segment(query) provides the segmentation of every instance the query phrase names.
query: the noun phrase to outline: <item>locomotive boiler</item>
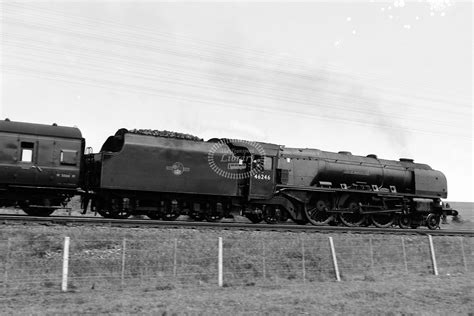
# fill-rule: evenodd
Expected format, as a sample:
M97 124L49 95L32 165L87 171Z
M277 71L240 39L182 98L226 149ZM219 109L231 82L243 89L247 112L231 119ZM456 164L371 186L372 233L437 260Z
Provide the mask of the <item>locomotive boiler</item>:
M443 205L441 198L447 198L447 183L444 175L425 164L416 163L410 159L403 158L398 161L379 159L376 155L356 156L348 152L335 153L312 149L281 148L278 163L280 180L276 187L276 193L284 196L299 207L302 220L306 219L314 225L324 224L337 220L348 226L355 226L371 223L379 227L389 227L396 219L402 227L415 227L427 222L432 227L437 227L441 214L455 214Z

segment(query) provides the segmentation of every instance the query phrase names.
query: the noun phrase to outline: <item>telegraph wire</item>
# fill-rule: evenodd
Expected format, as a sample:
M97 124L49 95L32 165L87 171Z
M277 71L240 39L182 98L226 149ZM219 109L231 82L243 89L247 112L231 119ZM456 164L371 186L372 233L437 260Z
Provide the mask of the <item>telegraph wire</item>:
M80 20L87 21L91 21L91 23L99 24L122 28L125 26L115 22L105 21L98 21L85 17L70 15L71 14L66 15L62 12L55 10L36 8L34 10L46 13L50 15L70 18L73 17ZM171 34L141 27L139 28L132 26L126 26L129 28L125 31L118 31L119 34L129 34L135 39L139 36L143 36L143 33L152 34L155 39L156 37L156 33L158 33L165 37L171 37L173 40L177 35L172 33ZM178 36L190 39L194 42L201 42L208 46L221 47L220 49L228 50L229 48L224 45L217 43L213 43L208 41L192 39L183 35ZM376 77L368 75L361 75L359 72L357 76L353 74L344 73L346 76L350 76L356 79L365 78L374 81L380 80L380 77ZM235 54L235 50L253 51L255 55L262 54L265 56L269 56L273 57L273 55L255 50L233 47L228 54ZM80 26L86 26L91 27L90 24L67 20L68 22L77 24ZM300 69L308 69L307 65L300 65L298 60L292 59L297 63ZM31 5L27 7L16 4L17 7L31 9ZM340 70L334 69L334 66L327 66L333 71L341 72ZM130 34L130 29L138 31L134 34ZM445 100L451 104L454 100ZM30 15L39 15L38 13L30 13ZM292 61L287 60L288 64ZM398 83L398 85L403 84L404 83ZM433 99L432 97L428 97L429 99ZM310 81L313 78L309 77ZM44 17L40 15L41 18L45 18ZM118 32L115 29L114 32Z
M295 88L300 89L299 87L295 87ZM340 93L340 91L337 92ZM79 35L81 35L80 33ZM189 57L188 55L187 57ZM286 82L285 84L287 84ZM50 29L51 29L51 28L50 27ZM54 31L54 30L53 29L53 31ZM274 77L273 76L273 78L274 78Z
M374 113L373 110L356 109L338 105L334 102L330 100L325 100L321 98L318 99L319 103L314 105L303 101L304 100L293 99L283 96L278 98L274 95L255 93L247 89L246 90L242 89L236 91L233 87L222 87L198 84L187 81L162 78L155 75L151 75L129 70L121 70L118 74L122 75L125 73L129 77L133 76L133 77L144 80L150 80L174 84L185 85L196 88L205 89L210 89L214 88L218 90L225 90L230 93L242 92L249 96L272 99L290 103L294 103L305 106L313 106L319 108L326 108L329 110L335 110L335 109L348 112L352 112L374 116L378 118L381 117L405 119L436 123L437 126L442 125L449 127L455 127L455 125L448 124L447 122L429 119L428 121L425 117L415 117L411 116L407 118L406 115L397 115L381 113ZM80 65L82 70L86 64L88 69L101 73L102 69L98 68L93 64L84 62ZM71 66L67 64L49 61L45 61L51 64L66 67ZM352 103L363 104L365 100L358 100L353 97ZM39 57L40 61L44 61L41 56L28 52L28 54L34 57ZM316 94L309 96L314 99L319 96ZM37 46L32 46L35 50L42 49ZM103 66L101 60L99 60L101 66ZM109 71L109 75L113 73L113 71ZM14 57L19 58L19 56L13 56Z
M61 73L51 71L42 69L40 70L23 66L16 66L2 65L3 71L20 74L32 74L40 78L44 78L71 83L89 85L97 88L98 86L115 90L121 92L125 90L129 92L136 92L157 95L174 100L205 104L222 108L223 103L233 108L254 111L273 113L279 113L287 115L294 115L309 118L320 118L332 121L348 122L348 123L365 127L369 126L379 128L385 128L403 131L434 135L448 135L472 141L472 137L460 134L456 134L444 131L440 132L431 131L387 125L377 124L369 122L363 122L347 119L319 114L304 112L295 110L289 111L285 109L261 106L257 107L253 106L244 105L213 97L180 92L178 96L175 91L121 83L113 81L80 76L69 74L67 76Z

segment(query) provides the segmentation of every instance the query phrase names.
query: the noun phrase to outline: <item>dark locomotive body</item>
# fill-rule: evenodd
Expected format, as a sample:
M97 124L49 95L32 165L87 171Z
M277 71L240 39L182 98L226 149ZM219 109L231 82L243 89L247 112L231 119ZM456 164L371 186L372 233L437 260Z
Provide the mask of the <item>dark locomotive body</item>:
M214 144L197 140L191 140L163 137L156 137L132 133L125 130L119 130L115 135L110 137L103 146L100 153L87 156L86 161L87 177L86 175L87 189L94 192L92 199L93 209L107 217L123 217L133 214L145 214L152 218L174 219L185 212L196 219L216 217L217 212L222 212L230 207L232 200L244 196L246 187L241 184L241 180L229 179L222 177L209 168L208 159L208 154ZM207 214L204 209L214 209L213 215Z
M77 190L81 183L81 166L85 143L80 131L76 128L16 122L6 121L0 121L0 206L11 206L18 205L27 213L31 215L48 215L58 208L63 208L71 196L77 195Z
M99 153L83 156L84 142L78 129L24 123L0 122L0 144L2 151L0 158L0 204L5 205L18 205L31 214L42 210L44 215L64 202L80 188L85 211L90 204L91 209L106 217L123 218L133 215L146 215L150 218L172 220L185 213L195 220L217 220L237 213L245 216L255 223L263 220L270 223L291 219L297 223L318 225L344 223L347 227L373 224L379 227L388 227L398 222L401 227L416 227L423 224L433 229L437 227L441 216L458 214L440 201L448 196L446 180L443 174L424 164L415 163L408 158L397 161L379 159L374 155L356 156L346 152L334 153L311 149L287 148L273 144L224 139L213 139L206 141L184 134L122 129L107 139ZM30 161L22 161L22 153L25 149L30 157Z
M283 176L281 183L277 184L277 192L293 202L304 216L300 216L315 225L329 223L337 220L348 226L357 226L372 223L379 227L389 227L397 220L402 227L416 227L425 223L434 228L438 226L441 215L453 215L457 213L444 206L440 198L447 198L447 184L445 176L427 165L415 163L410 159L401 159L397 161L378 159L376 155L355 156L348 152L333 153L312 149L303 149L283 148L279 157L279 167Z
M132 214L146 215L154 219L162 218L170 221L185 213L195 220L216 220L229 215L233 212L247 205L249 197L271 199L274 187L271 182L258 185L259 179L251 179L245 175L251 173L251 168L257 166L260 174L274 174L273 160L258 154L251 146L226 140L214 139L209 141L182 139L175 137L155 137L121 129L104 143L100 153L85 156L85 187L88 192L93 192L86 198L91 201L92 209L107 217L127 217ZM275 152L275 145L261 144L261 152Z

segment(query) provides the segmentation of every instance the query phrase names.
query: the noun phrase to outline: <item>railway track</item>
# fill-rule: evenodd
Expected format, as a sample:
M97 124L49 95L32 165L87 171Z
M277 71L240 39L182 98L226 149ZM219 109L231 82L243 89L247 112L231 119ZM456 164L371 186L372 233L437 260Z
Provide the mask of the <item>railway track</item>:
M443 229L435 230L430 230L426 228L416 229L385 228L367 227L314 226L309 225L294 225L289 223L275 224L256 224L242 223L233 221L211 222L201 222L181 220L175 221L168 221L144 219L110 219L99 217L71 216L37 217L22 215L0 215L0 223L4 225L15 224L24 224L33 223L47 225L67 225L71 226L82 225L86 226L91 225L113 227L144 227L167 228L211 229L238 230L261 231L305 232L310 233L347 233L372 234L422 235L459 236L474 237L474 231L470 230L447 230Z

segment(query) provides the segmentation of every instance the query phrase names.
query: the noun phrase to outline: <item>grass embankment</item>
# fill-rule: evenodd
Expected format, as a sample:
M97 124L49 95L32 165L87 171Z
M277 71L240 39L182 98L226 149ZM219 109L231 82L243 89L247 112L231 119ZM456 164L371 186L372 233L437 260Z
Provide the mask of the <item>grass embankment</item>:
M402 276L381 281L316 282L296 285L282 285L230 287L220 289L198 288L159 290L138 289L125 291L100 291L92 290L61 294L56 290L43 293L33 293L29 291L22 294L1 299L2 305L2 313L23 314L55 314L59 313L70 314L132 314L175 315L189 314L194 315L274 315L278 314L293 315L297 314L326 315L411 315L415 314L430 315L466 315L474 310L472 281L474 274L450 277L418 276Z
M48 312L142 312L181 311L213 313L230 312L235 308L244 312L314 312L343 313L371 311L388 312L462 312L473 308L471 297L472 291L474 241L470 238L444 237L433 237L441 277L433 277L427 236L393 236L341 234L333 235L343 283L336 284L327 234L317 234L176 229L127 229L100 227L21 226L3 226L0 232L0 270L5 274L0 279L0 295L2 303L10 312L32 313L35 308L46 307ZM71 237L69 294L59 293L64 235ZM217 289L217 237L224 238L224 289ZM125 238L125 258L123 244Z

